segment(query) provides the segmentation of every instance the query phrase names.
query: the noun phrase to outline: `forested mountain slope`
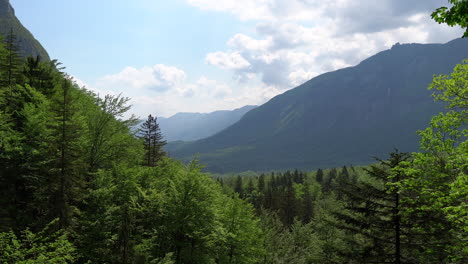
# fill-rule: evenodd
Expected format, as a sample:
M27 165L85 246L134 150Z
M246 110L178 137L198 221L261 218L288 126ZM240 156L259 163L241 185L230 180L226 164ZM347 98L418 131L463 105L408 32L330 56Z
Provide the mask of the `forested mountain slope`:
M167 141L173 141L182 140L186 141L202 139L213 135L219 132L240 120L243 115L257 106L246 105L246 106L232 110L224 110L207 113L178 113L168 118L158 118L158 120L162 133Z
M395 148L405 151L417 151L419 138L415 131L426 127L431 116L443 110L443 105L434 102L428 87L434 74L446 74L452 71L455 65L468 57L468 39L457 39L445 44L398 44L363 61L359 65L323 74L307 82L272 99L263 105L247 113L241 120L225 130L211 137L190 143L173 143L166 146L171 156L189 161L196 153L208 171L222 172L300 168L307 169L322 167L334 167L346 164L365 164L372 161L372 156L382 156Z
M49 56L46 50L42 46L34 37L29 30L24 27L15 15L15 12L9 1L10 0L0 0L0 36L7 36L12 31L16 36L17 40L16 42L18 46L20 55L24 57L32 56L35 57L38 55L40 56L42 60L50 60Z

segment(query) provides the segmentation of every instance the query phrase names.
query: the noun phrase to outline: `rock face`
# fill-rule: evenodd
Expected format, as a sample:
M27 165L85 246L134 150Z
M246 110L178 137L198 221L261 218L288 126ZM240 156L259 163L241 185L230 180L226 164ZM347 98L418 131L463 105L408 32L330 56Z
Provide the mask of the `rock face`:
M434 74L447 74L453 71L454 66L468 58L468 39L457 39L445 44L410 44L396 45L390 49L379 53L363 61L359 65L320 75L309 81L272 99L268 102L248 112L236 123L215 135L208 138L188 143L176 142L167 145L167 150L171 156L188 162L195 154L208 171L219 172L234 172L252 170L314 169L350 165L368 164L374 161L372 157L386 158L388 153L397 148L401 151L418 151L419 139L416 131L426 128L431 117L444 110L444 105L434 101L427 87L431 82Z
M9 0L0 0L0 16L6 16L10 15L14 16L14 10L11 6L9 2Z
M34 56L32 57L40 56L42 60L50 60L49 56L47 52L42 46L34 37L21 23L15 16L15 12L9 1L10 0L0 0L0 36L4 36L10 33L11 29L17 38L17 42L20 52L23 57Z

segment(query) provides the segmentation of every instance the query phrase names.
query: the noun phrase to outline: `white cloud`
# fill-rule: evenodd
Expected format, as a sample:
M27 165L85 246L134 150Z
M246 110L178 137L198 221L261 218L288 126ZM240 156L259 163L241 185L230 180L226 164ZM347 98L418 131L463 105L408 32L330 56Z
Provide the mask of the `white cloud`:
M256 22L255 33L237 33L227 40L225 51L218 51L207 54L205 61L222 69L232 71L234 79L240 81L242 86L253 79L259 79L265 87L273 87L279 90L290 89L318 74L354 65L366 58L397 43L411 43L446 42L461 35L461 30L439 25L430 18L429 13L442 4L437 0L418 1L396 0L365 0L361 1L347 0L332 0L328 1L310 0L263 0L259 1L241 0L188 0L188 3L201 9L229 13L243 20L251 20Z
M297 86L305 82L318 75L317 73L313 72L309 72L301 68L288 74L288 79L293 86Z
M413 1L401 0L333 0L327 1L307 0L186 0L189 4L207 12L224 12L238 18L243 25L244 30L226 39L226 46L208 53L205 57L205 63L232 73L232 79L224 80L210 76L188 76L184 70L171 66L160 64L138 68L128 67L117 73L104 76L91 86L86 85L92 90L101 93L119 93L132 98L135 113L143 117L150 113L160 116L166 116L181 112L207 112L224 109L231 109L249 104L261 104L288 89L293 88L322 73L354 65L366 58L382 50L387 49L397 42L410 43L446 42L462 34L460 29L437 24L429 16L431 11L443 4L438 0Z
M231 109L243 106L246 104L257 104L262 103L276 93L269 88L245 87L235 90L227 83L202 76L192 82L188 81L184 71L170 66L158 64L154 66L146 66L139 69L131 67L127 67L118 73L106 75L105 77L101 78L94 85L89 85L79 79L77 82L80 86L86 86L87 88L100 95L111 94L115 95L120 94L123 96L131 98L132 110L137 116L144 117L150 114L158 116L168 116L182 111L189 112L209 112L224 109ZM155 89L155 86L164 86L166 89ZM257 82L257 87L262 87L261 83ZM99 87L99 89L91 88L93 87Z
M177 68L160 64L152 66L146 66L139 69L132 67L127 67L117 74L107 75L100 79L98 84L103 85L110 86L114 85L120 87L126 86L126 87L134 89L152 89L160 91L163 91L180 84L184 82L186 78L185 72Z
M229 53L223 52L215 52L213 53L209 53L206 57L206 62L213 65L217 66L223 69L233 69L235 70L240 69L244 69L250 66L250 64L246 59L241 56L239 52L233 52Z

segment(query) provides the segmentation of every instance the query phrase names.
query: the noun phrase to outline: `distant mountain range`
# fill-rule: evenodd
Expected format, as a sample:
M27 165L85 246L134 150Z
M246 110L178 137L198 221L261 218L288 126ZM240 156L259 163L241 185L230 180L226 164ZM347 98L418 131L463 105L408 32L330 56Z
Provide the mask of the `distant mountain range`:
M168 118L158 118L158 122L162 133L166 141L175 141L179 140L188 141L197 140L211 136L219 132L240 120L241 117L247 112L255 108L255 106L248 105L238 109L217 111L209 113L178 113Z
M445 44L398 44L363 61L359 65L323 74L295 88L275 97L268 102L248 112L235 124L211 137L192 142L176 142L167 145L167 150L173 157L188 161L197 153L202 164L206 165L206 170L214 172L236 172L248 170L309 169L332 167L353 164L367 164L373 161L373 156L383 157L396 148L402 151L418 151L419 138L415 131L425 128L433 115L445 109L443 104L432 101L431 92L427 90L434 74L449 74L455 65L468 57L468 39L457 39Z
M38 55L40 56L42 60L50 60L49 56L47 52L42 46L34 37L21 23L16 16L13 8L8 0L0 0L0 36L5 36L9 34L12 29L15 35L16 35L20 53L24 57L32 56L34 57Z

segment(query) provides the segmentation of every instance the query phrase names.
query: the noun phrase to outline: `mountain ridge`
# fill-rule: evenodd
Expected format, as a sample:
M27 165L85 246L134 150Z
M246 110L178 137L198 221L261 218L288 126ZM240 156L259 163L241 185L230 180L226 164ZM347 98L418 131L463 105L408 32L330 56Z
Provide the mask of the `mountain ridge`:
M160 117L158 121L162 133L167 141L176 141L180 140L185 141L189 141L196 140L211 136L225 129L237 121L247 112L255 108L257 106L247 105L245 106L231 110L220 110L208 113L198 113L180 112L170 117L166 118Z
M380 52L362 61L358 65L322 74L295 88L273 98L263 105L245 114L242 119L227 129L211 137L190 143L173 143L167 147L173 157L188 161L197 153L202 164L206 164L209 172L235 172L249 170L302 169L315 169L319 167L334 167L349 164L367 164L373 161L372 156L382 156L396 148L405 151L417 151L419 138L415 132L427 126L431 116L443 110L443 105L434 102L427 88L431 81L433 74L449 74L455 65L468 57L468 39L457 39L444 44L396 44L391 49Z

